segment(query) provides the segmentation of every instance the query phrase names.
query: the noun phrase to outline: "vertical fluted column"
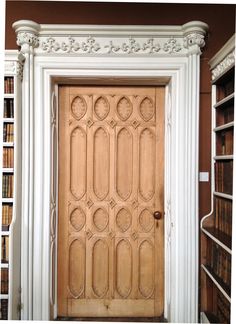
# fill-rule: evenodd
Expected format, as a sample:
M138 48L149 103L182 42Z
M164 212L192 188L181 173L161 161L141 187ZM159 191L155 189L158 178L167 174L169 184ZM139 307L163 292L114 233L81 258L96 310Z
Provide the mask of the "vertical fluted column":
M13 24L13 27L17 35L17 44L21 47L21 51L25 58L22 85L22 206L21 210L22 220L22 230L21 235L29 239L22 242L28 242L30 243L21 246L21 276L22 288L21 292L22 296L22 302L21 319L26 320L32 320L33 305L32 286L32 264L33 237L33 201L34 161L34 147L33 149L34 133L33 131L34 127L34 49L39 45L38 34L40 27L36 22L26 21L21 20Z

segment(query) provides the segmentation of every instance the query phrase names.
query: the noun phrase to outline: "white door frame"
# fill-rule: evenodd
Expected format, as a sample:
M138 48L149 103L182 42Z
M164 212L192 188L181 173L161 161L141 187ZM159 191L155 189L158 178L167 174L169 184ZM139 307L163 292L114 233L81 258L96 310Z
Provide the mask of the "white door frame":
M197 322L198 318L198 138L199 116L199 81L201 48L204 44L204 37L208 28L206 24L199 22L191 22L181 26L104 26L82 25L40 25L34 22L22 20L13 24L17 37L17 44L21 46L21 51L25 57L22 88L22 189L20 193L22 201L22 245L21 260L22 302L23 306L21 314L23 320L48 320L57 316L56 285L57 218L57 87L60 82L88 84L166 84L165 122L165 298L164 316L171 322Z

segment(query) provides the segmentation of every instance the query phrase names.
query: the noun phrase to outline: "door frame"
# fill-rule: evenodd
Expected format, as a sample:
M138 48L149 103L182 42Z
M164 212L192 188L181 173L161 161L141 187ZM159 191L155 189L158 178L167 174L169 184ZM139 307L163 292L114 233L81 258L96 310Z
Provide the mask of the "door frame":
M21 319L26 320L49 320L57 317L56 285L57 279L56 269L57 221L57 169L58 165L57 136L58 85L62 83L90 84L97 85L104 84L153 85L164 84L166 88L165 118L165 279L164 316L171 322L198 322L198 143L199 109L199 82L201 49L205 44L204 39L208 26L201 22L191 22L181 26L104 26L82 25L40 25L31 21L22 20L13 24L17 37L17 44L21 46L21 52L25 58L22 86L22 190L17 190L22 200L22 231L21 266L22 304Z

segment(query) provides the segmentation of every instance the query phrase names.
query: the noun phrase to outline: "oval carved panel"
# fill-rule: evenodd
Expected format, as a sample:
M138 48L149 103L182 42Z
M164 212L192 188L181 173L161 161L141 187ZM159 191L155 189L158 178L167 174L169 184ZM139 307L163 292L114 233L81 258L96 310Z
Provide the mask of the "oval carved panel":
M155 110L154 104L152 100L150 98L146 97L142 100L142 101L140 105L140 113L142 117L145 121L149 121L154 116Z
M99 120L104 120L107 116L109 113L110 107L109 109L109 104L106 98L102 96L96 100L94 107L94 111L96 115Z
M107 244L104 240L100 239L95 242L95 243L93 247L92 258L92 286L93 290L97 297L101 298L105 295L108 290L109 284L109 249Z
M138 282L140 292L144 298L149 298L152 296L154 289L154 247L147 239L140 244L139 251L139 284Z
M129 242L123 239L117 244L116 251L116 288L119 295L123 298L127 298L129 295L132 289L132 250L131 246Z
M94 179L93 183L94 187L94 192L98 199L102 200L106 197L109 191L109 175L110 171L109 154L110 149L109 144L109 136L105 130L101 127L96 130L96 131L94 135L94 165L93 169L94 175Z
M76 199L81 199L84 195L86 191L86 163L87 157L86 159L87 151L86 138L86 134L82 128L78 127L73 130L71 134L70 145L70 188L71 192Z
M96 210L93 216L93 221L95 226L97 230L101 232L101 231L105 230L108 224L109 219L108 214L104 209L100 208Z
M132 135L126 128L122 128L119 132L117 136L117 154L116 177L116 186L117 192L121 199L126 200L130 197L132 191L133 173L133 139Z
M132 105L130 101L127 97L122 97L119 101L117 105L117 113L120 119L124 121L128 119L131 116L133 109Z
M84 245L80 240L76 239L71 244L69 248L69 288L71 293L74 298L78 298L82 295L84 291L85 275L85 249Z
M154 219L152 213L147 209L145 209L140 213L139 218L139 223L141 227L144 231L144 232L148 232L153 228L154 224Z
M83 210L79 207L73 210L70 216L70 222L73 227L76 231L80 231L83 227L85 223L86 218L85 216L85 212L84 214Z
M73 116L78 120L80 120L86 113L87 109L87 105L83 97L79 96L78 96L74 98L71 105L71 111Z
M153 197L155 189L155 136L151 130L146 128L140 133L139 152L139 190L142 197L145 201L149 201Z
M132 219L131 216L130 212L124 208L121 208L117 214L116 218L116 222L117 226L121 232L125 232L126 231L130 228Z

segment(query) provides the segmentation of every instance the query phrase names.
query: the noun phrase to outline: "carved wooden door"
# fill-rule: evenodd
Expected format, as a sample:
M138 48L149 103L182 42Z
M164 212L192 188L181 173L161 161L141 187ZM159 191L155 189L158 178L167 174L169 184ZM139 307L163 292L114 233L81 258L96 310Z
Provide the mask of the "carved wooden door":
M163 218L157 221L153 216L154 211L163 211L164 190L163 186L164 168L164 87L91 87L61 86L59 92L59 194L58 285L58 316L85 317L147 317L160 316L163 312Z

